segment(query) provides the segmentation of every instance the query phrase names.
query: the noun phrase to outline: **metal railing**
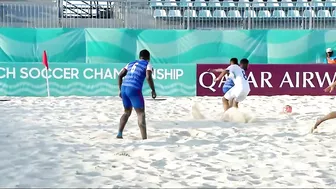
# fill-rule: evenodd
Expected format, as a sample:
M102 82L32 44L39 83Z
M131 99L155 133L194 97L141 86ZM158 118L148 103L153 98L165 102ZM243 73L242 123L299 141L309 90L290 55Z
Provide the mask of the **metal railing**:
M0 3L0 27L54 28L64 27L69 28L116 28L151 29L336 29L336 4L331 3L313 2L306 3L302 2L281 2L277 3L271 2L245 2L241 3L225 1L221 2L213 0L205 2L199 0L193 1L182 0L178 1L120 1L116 0L94 1L82 1L76 0L68 1L64 0L29 2L17 2L13 1Z

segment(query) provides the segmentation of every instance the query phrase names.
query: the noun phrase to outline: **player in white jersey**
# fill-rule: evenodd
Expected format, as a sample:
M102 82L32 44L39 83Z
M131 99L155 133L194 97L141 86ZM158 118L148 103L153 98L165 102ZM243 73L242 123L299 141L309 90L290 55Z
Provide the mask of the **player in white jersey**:
M229 74L229 78L233 79L234 85L229 91L225 93L224 97L222 98L224 111L228 110L230 108L229 103L229 101L233 100L233 107L239 108L238 107L238 103L239 103L246 99L250 91L250 87L245 72L247 70L248 64L248 60L246 59L242 59L240 63L240 67L238 64L238 59L233 57L230 61L230 66L224 70L222 72L217 78L216 81L218 81L222 79L226 74Z

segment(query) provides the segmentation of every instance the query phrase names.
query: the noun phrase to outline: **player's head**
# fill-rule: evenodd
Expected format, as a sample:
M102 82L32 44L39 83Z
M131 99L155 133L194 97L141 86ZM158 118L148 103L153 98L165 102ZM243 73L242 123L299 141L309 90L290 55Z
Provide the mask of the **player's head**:
M233 65L235 64L238 65L238 59L236 58L231 58L230 60L230 64Z
M327 57L329 57L333 56L333 50L331 48L327 48L326 51Z
M150 59L150 52L148 50L144 49L145 50L141 50L139 54L139 58L145 60L149 61Z
M244 58L240 60L240 67L245 70L247 70L249 62L248 59Z

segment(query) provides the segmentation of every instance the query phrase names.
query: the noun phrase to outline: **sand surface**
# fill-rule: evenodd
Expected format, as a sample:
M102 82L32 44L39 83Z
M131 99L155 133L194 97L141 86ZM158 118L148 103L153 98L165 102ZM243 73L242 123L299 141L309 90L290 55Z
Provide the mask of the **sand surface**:
M311 187L336 187L336 120L324 123L314 134L308 133L316 118L336 108L334 97L303 97L277 96L275 97L250 97L242 103L239 111L246 112L249 118L250 123L222 122L222 108L220 98L201 97L189 98L169 98L163 101L147 101L147 123L149 139L145 141L140 140L140 132L137 126L136 115L132 114L124 133L124 140L115 139L122 108L121 99L114 97L104 97L16 98L2 97L11 101L0 103L0 171L0 187L169 187ZM195 102L205 119L199 120L192 116L192 108ZM293 113L289 115L279 113L286 104L293 106ZM235 117L239 110L235 110L231 116Z

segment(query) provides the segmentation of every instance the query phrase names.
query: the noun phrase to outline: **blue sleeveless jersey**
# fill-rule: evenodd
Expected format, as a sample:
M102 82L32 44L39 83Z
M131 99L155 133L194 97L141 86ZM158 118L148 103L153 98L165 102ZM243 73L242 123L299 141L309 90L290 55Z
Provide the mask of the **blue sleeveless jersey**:
M135 88L136 89L142 89L144 81L146 77L147 65L148 67L149 62L144 60L136 60L136 61L129 63L125 68L127 69L127 73L123 80L122 85L122 86Z
M228 78L225 82L222 89L224 93L228 92L234 85L234 83L232 79L230 78Z

